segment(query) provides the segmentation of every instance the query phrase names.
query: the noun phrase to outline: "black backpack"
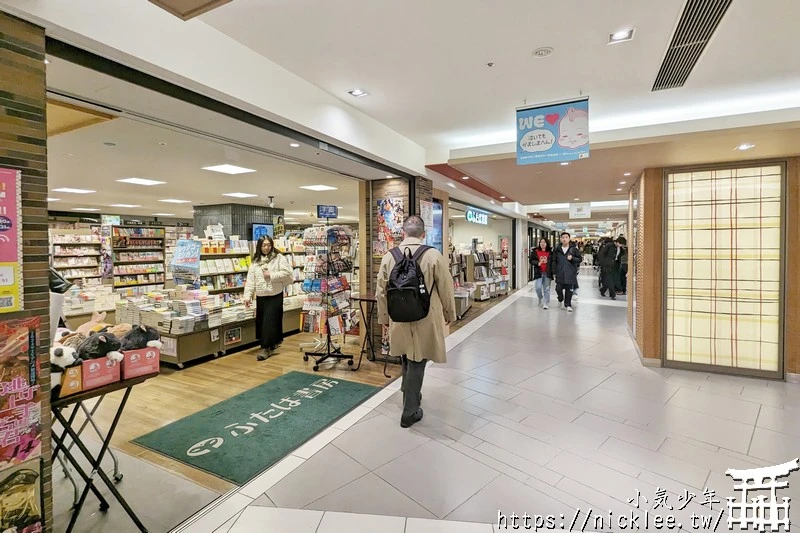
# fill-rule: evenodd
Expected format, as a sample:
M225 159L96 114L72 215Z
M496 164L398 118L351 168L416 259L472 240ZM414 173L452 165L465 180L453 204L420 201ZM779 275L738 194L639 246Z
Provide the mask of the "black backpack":
M394 248L390 251L396 262L390 274L387 289L387 305L389 314L392 321L402 323L415 322L423 319L428 315L430 307L430 294L426 288L424 276L418 263L421 257L432 247L421 245L414 254L407 247L405 254L398 248Z

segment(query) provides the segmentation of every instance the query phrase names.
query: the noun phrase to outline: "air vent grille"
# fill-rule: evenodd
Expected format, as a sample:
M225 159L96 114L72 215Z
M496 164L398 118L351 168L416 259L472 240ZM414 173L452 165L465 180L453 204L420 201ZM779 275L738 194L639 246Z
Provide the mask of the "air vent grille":
M687 0L686 4L652 89L656 91L682 87L686 82L702 54L711 37L716 30L733 0Z

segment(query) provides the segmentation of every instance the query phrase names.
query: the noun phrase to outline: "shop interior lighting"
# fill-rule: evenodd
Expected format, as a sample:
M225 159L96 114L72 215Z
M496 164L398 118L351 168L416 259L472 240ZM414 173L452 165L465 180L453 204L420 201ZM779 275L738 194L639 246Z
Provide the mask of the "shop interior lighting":
M336 189L338 188L325 185L312 185L308 186L301 186L300 188L302 189L314 191L318 192L329 191L338 190Z
M632 40L634 35L635 28L630 28L615 32L609 35L608 44L615 44Z
M622 181L621 180L620 185L624 185L628 182L625 181Z
M627 177L632 175L631 174L630 172L629 172L625 172L627 173L622 174Z
M141 205L127 204L111 204L110 207L127 208L137 208L141 207Z
M456 185L452 183L448 183L448 186L452 188L456 188Z
M68 188L59 188L53 189L53 192L59 192L77 194L89 194L97 192L93 190L74 188Z
M464 176L460 179L464 180L468 180L471 179L467 176Z
M73 208L72 211L89 212L93 212L98 211L101 209L95 208Z
M202 168L205 170L233 175L256 172L256 170L237 166L228 164L223 164L221 165L211 166Z
M560 166L567 166L571 163L567 162L562 162L561 161Z
M167 182L160 181L141 178L127 178L123 179L117 180L117 182L137 185L147 186L151 186L164 184Z
M191 201L190 200L172 199L161 199L163 200L159 200L159 202L167 203L182 204L187 203L191 203Z
M744 143L739 145L736 149L742 151L750 150L751 149L755 147L755 145L753 144L748 143Z
M152 216L163 216L168 217L175 216L175 214L171 213L153 213Z
M238 198L249 198L256 197L259 195L254 194L238 192L233 192L235 193L223 193L223 196Z
M355 88L347 92L352 96L358 98L368 96L367 92L359 88Z
M60 201L60 199L58 198L49 198L49 196L46 200L48 201L46 202L53 202Z
M290 147L295 148L299 148L300 146L300 144L298 143L290 143Z

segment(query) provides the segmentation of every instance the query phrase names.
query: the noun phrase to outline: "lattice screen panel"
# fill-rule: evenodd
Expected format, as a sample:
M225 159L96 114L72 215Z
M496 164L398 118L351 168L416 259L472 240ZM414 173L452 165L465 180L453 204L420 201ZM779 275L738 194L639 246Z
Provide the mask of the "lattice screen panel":
M644 293L643 289L644 269L644 246L645 232L644 217L645 213L644 206L644 190L643 179L639 179L635 187L633 197L636 203L634 214L635 225L634 230L634 242L633 257L631 258L629 252L629 263L634 265L633 291L634 319L633 329L635 333L636 341L640 348L643 346L644 339L643 332L643 309Z
M776 166L677 173L668 176L667 236L667 295L666 360L775 372L779 370L781 262L781 217L782 167Z

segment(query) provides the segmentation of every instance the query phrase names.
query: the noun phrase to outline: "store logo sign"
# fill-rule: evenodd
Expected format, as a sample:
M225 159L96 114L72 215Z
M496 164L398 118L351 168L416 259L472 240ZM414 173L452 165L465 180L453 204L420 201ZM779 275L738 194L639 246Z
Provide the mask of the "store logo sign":
M466 220L471 223L483 225L488 225L489 219L488 213L482 212L477 210L473 208L467 208L466 213Z

